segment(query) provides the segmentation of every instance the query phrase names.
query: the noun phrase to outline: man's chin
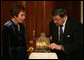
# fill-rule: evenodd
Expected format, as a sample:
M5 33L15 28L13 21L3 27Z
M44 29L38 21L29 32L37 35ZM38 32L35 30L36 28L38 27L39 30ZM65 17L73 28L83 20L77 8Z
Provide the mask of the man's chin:
M62 26L60 24L56 24L58 26Z

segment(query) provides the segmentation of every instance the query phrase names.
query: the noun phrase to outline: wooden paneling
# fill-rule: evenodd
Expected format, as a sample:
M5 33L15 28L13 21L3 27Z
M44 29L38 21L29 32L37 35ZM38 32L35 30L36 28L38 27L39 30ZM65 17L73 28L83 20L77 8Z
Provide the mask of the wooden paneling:
M81 22L81 2L79 1L75 1L71 2L71 11L72 9L71 16L73 17L80 22Z
M34 49L35 52L35 38L38 38L42 32L45 32L47 37L49 37L49 23L52 19L52 9L53 11L55 7L59 5L64 7L65 8L66 8L69 13L70 16L78 20L79 22L80 20L80 1L9 1L11 2L7 1L1 1L1 29L2 31L2 27L5 22L9 20L10 20L11 17L9 11L10 6L14 3L22 4L26 9L26 18L24 23L25 27L25 31L26 35L25 33L26 37L27 49L32 46ZM34 43L31 43L32 42Z
M44 17L45 21L45 25L44 23L45 28L45 32L47 37L49 37L49 24L52 19L52 15L53 5L53 1L49 2L51 1L45 1L45 19Z
M38 1L36 2L37 14L37 39L40 35L40 32L41 34L44 30L44 26L43 28L44 24L43 26L44 22L43 24L44 20L43 22L44 16L44 9L43 11L44 8L43 1Z
M27 44L28 48L32 46L33 47L35 48L35 38L34 40L35 36L34 34L33 36L33 32L35 29L35 18L36 20L35 15L36 15L35 12L35 7L36 9L35 5L35 1L27 1L26 4L26 13L27 15L25 23L26 24L25 28L26 26L26 36ZM31 43L29 42L33 41L33 43ZM34 50L35 50L35 49L34 48Z

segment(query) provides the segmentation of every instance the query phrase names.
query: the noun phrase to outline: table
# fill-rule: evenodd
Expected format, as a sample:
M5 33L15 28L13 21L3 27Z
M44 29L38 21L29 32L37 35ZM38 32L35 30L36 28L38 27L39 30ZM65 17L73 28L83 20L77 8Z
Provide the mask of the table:
M48 53L40 53L34 52L29 55L29 59L58 59L57 54L55 53L50 53L52 52Z

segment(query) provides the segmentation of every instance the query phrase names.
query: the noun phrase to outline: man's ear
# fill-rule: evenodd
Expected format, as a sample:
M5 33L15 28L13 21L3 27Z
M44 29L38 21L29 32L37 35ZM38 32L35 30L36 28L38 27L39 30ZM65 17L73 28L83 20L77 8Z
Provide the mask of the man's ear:
M67 16L65 15L63 18L64 22L65 21Z

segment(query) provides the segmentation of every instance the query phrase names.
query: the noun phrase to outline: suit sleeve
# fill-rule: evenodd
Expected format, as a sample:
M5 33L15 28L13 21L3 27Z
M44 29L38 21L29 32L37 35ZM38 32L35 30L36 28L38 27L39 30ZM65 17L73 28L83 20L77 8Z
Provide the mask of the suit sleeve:
M54 42L53 38L54 40L53 35L54 37L53 32L54 32L53 29L54 31L53 27L52 20L49 25L50 36L52 36L52 40L49 42L52 43Z
M9 44L9 40L8 42L9 38L8 39L9 35L9 31L8 27L4 25L3 28L2 34L3 46L3 58L8 58L9 56L9 51L8 53L9 50L8 48Z

